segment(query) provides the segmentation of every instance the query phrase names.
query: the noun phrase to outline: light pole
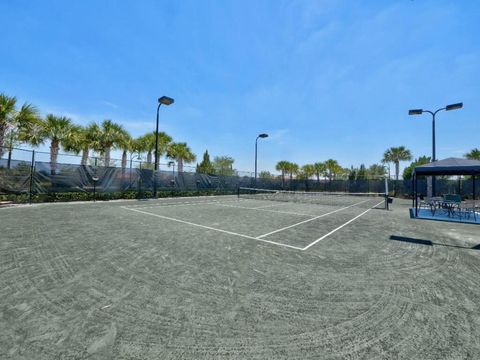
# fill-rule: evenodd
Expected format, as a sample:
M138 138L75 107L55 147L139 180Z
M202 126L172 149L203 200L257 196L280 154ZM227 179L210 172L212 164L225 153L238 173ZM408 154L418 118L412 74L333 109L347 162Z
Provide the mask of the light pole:
M156 199L157 195L157 182L158 160L159 162L158 155L158 143L159 121L159 110L161 105L170 105L174 103L174 99L166 96L163 96L158 99L158 103L156 121L155 142L155 155L154 176L154 184L153 189L154 187L153 195Z
M413 109L409 110L408 115L420 115L424 113L428 113L432 115L432 162L436 161L436 152L435 129L435 119L438 112L443 110L447 111L459 109L463 108L463 103L462 102L458 103L452 104L445 106L447 107L440 108L434 111L419 109ZM432 196L435 196L435 177L432 176Z
M258 139L261 138L267 138L269 134L263 133L257 136L255 143L255 172L254 183L256 188L257 180L257 153Z

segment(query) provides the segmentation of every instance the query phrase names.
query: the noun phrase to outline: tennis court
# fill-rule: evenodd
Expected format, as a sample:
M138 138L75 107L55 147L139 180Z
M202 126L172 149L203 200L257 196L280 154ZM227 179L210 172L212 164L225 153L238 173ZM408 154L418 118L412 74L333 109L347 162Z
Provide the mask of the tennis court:
M384 207L385 199L378 194L358 194L354 196L342 196L338 194L306 193L300 193L284 191L272 191L266 190L262 193L248 193L253 189L244 189L248 191L236 197L225 197L213 201L207 198L193 202L189 199L177 201L165 201L147 205L141 205L123 206L122 208L140 215L144 215L167 221L217 232L224 233L247 240L263 242L296 250L304 251L373 209L380 209Z
M299 194L258 193L247 190L239 196L218 196L103 202L43 204L0 208L0 295L3 307L0 331L0 358L39 359L65 358L260 359L353 358L413 358L432 359L477 358L480 354L479 282L478 277L480 240L475 225L411 221L408 216L409 201L396 200L390 210L384 210L385 199L375 195L298 198Z

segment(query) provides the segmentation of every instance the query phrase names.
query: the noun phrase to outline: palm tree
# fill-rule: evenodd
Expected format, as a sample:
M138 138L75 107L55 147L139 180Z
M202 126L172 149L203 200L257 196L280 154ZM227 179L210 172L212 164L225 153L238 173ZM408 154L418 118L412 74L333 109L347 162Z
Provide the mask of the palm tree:
M392 147L386 150L383 156L383 162L391 162L395 164L395 177L397 181L399 178L399 171L400 171L399 167L400 161L408 161L412 159L412 156L410 150L406 149L403 145L399 147Z
M100 135L101 133L100 128L97 123L92 123L86 127L78 126L79 125L73 126L71 135L64 144L65 151L70 151L76 154L82 153L81 165L87 165L88 162L89 152L91 149L95 151L100 151Z
M131 153L135 152L136 146L136 142L126 131L120 139L119 138L118 146L122 151L121 166L122 170L125 170L127 166L127 157L129 152Z
M291 183L293 179L293 175L298 173L299 169L299 168L298 164L289 162L288 166L288 170L290 177L290 181Z
M313 164L314 168L314 174L315 174L317 179L317 183L320 183L320 176L322 176L324 175L326 171L326 167L325 163L321 162L317 162Z
M338 175L338 174L342 172L342 168L335 159L328 159L325 163L325 167L327 172L327 176L330 182L331 181Z
M183 163L190 163L196 161L196 157L195 155L184 141L183 143L172 143L168 146L167 151L167 157L173 160L177 160L177 172L179 173L183 172Z
M155 150L155 132L151 132L153 133L148 133L138 138L138 144L139 152L147 152L147 164L150 165L152 164L152 156ZM157 162L159 162L160 156L166 152L169 144L171 143L172 139L169 135L164 132L159 132L158 137L158 157ZM159 169L159 164L157 164L157 169Z
M308 190L309 186L308 179L315 174L315 166L312 164L306 164L301 167L301 173L303 178L305 182L306 189Z
M10 97L0 92L0 159L2 156L4 151L3 145L4 147L5 137L8 131L13 137L14 133L14 129L27 126L33 122L37 122L39 118L39 114L37 109L33 105L25 103L18 111L16 108L17 99L14 97Z
M469 152L464 155L467 159L476 160L480 160L480 149L476 148L474 148Z
M288 171L289 167L289 163L290 162L282 160L284 161L279 161L276 165L276 169L277 171L281 171L282 183L282 188L284 188L285 180L285 175Z
M301 172L304 178L307 179L314 175L316 170L315 171L315 166L312 164L306 164L301 167Z
M104 155L104 161L106 167L110 166L110 158L111 150L117 146L127 134L126 130L122 126L111 121L107 119L103 121L100 128L101 132L99 141L101 150Z
M41 144L48 139L50 140L50 166L52 176L56 173L58 153L61 145L68 144L74 131L74 126L69 118L61 116L56 116L52 114L48 114L43 121L41 120L35 123L31 123L27 126L23 126L20 135L21 140L29 142L31 145L36 146Z

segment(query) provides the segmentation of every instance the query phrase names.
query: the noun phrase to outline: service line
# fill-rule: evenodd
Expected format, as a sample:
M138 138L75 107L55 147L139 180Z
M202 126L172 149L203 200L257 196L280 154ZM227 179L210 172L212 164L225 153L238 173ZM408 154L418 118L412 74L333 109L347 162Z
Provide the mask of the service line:
M280 206L285 205L290 203L286 202L283 202L283 203L268 205L266 205L255 207L255 209L260 209L270 207Z
M156 217L167 220L185 224L210 230L228 234L257 241L259 241L279 246L290 248L297 250L303 250L302 248L290 245L280 243L263 239L259 239L255 237L216 228L204 225L194 223L187 221L161 215L155 214L148 212L132 208L122 206L123 209L132 211Z
M310 214L295 212L286 211L282 211L267 209L255 207L249 207L220 203L216 203L216 205L234 208L252 210L262 211L276 213L286 214L304 216L312 217L315 215Z
M382 201L377 204L358 215L341 225L314 241L302 249L304 251L306 250L320 241L323 240L334 233L352 222L357 219L384 202L385 201Z
M312 218L296 223L270 232L256 237L258 239L286 230L312 221L332 214L349 208L366 202L371 200L369 198L368 200L364 200L360 202L341 208L335 210L321 215L316 216Z

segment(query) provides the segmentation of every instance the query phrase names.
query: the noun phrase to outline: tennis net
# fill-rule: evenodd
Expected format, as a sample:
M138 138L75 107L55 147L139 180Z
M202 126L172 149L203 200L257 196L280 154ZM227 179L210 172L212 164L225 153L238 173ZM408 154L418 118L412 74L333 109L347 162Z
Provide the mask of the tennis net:
M338 192L312 192L292 191L238 187L238 197L241 199L249 199L271 201L289 202L335 206L359 206L368 208L372 207L381 208L387 208L387 197L385 193L360 193Z

